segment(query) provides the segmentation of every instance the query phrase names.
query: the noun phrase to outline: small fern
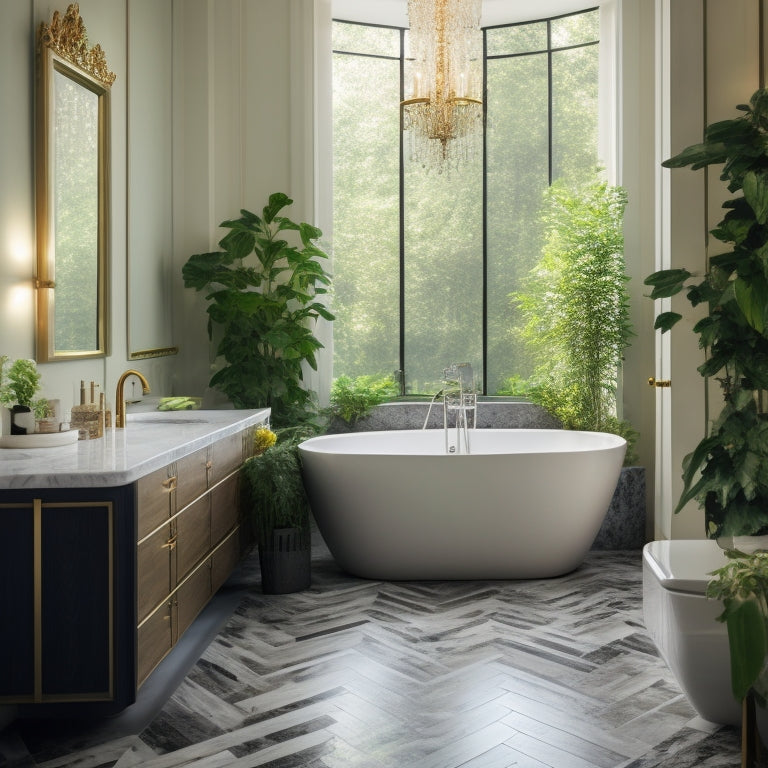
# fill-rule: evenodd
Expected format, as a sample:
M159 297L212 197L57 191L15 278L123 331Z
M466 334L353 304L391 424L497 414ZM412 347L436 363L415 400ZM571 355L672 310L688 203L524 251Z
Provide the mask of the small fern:
M248 460L244 465L245 491L250 517L257 542L262 546L270 544L273 530L280 528L296 528L307 530L309 526L309 505L303 482L297 442L289 440L270 446L264 453Z

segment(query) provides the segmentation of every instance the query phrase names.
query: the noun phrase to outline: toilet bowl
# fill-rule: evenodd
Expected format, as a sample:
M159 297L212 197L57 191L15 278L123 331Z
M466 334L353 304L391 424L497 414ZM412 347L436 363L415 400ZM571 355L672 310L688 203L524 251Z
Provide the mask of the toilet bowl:
M721 602L705 598L705 591L710 572L726 564L727 560L722 549L712 540L654 541L645 545L643 552L643 609L645 625L659 651L691 704L701 717L713 723L739 725L741 718L741 706L731 693L729 648L726 626L715 619L722 611Z

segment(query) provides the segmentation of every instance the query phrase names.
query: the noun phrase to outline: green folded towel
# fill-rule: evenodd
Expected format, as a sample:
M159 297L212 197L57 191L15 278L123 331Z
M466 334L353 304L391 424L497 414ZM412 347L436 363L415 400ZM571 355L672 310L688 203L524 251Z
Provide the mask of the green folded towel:
M194 410L200 408L201 402L201 398L197 397L188 397L179 396L175 397L167 397L161 398L158 406L158 410L163 411Z

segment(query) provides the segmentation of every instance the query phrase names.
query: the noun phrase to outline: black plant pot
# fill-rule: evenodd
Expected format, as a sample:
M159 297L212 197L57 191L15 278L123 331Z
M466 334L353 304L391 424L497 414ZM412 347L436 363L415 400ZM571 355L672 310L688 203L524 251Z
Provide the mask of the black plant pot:
M311 544L309 532L298 528L275 529L272 533L272 541L266 544L259 544L259 554L263 594L285 594L307 589L311 583Z
M27 414L31 413L31 408L28 406L18 404L11 407L11 419L10 430L12 435L25 435L29 432L25 426L21 426L17 421L17 416L21 414Z

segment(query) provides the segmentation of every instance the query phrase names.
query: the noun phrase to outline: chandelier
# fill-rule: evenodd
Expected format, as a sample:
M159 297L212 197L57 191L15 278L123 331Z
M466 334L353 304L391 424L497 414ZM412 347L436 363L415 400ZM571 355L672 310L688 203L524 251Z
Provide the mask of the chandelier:
M408 0L410 58L413 68L413 94L401 103L404 130L410 134L410 156L427 168L457 167L461 162L473 156L482 133L483 113L481 94L482 90L482 36L480 30L481 0Z

